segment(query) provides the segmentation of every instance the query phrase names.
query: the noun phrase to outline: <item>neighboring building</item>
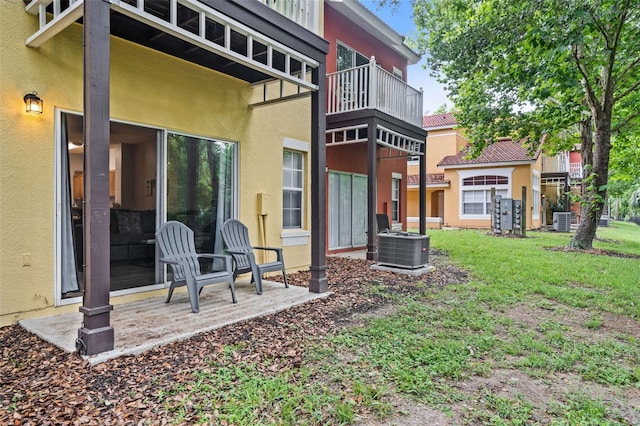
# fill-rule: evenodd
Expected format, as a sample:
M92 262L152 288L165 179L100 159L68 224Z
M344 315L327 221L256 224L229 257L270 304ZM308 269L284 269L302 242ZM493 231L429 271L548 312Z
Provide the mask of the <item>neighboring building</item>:
M581 207L579 202L572 202L570 194L578 196L583 194L582 182L583 176L582 158L579 145L576 145L571 151L563 151L553 156L543 156L541 182L543 200L542 205L542 226L553 225L553 212L571 212L571 224L578 224L581 219Z
M357 1L347 0L338 2L325 2L325 37L330 44L327 60L327 125L326 144L328 205L327 248L330 252L367 248L367 258L375 259L377 251L377 231L376 214L386 213L394 229L406 229L407 205L407 172L406 165L408 156L423 157L425 133L422 127L422 92L406 84L407 65L417 63L420 57L403 43L403 38Z
M520 142L505 137L486 147L477 158L467 159L469 144L455 155L446 156L438 163L438 167L444 169L444 180L449 182L448 194L445 194L446 206L444 216L444 224L448 226L474 228L491 228L491 193L492 189L503 198L522 200L522 188L526 187L526 229L536 228L540 227L541 175L541 161L540 148L532 153Z
M310 291L326 292L325 261L326 217L312 213L325 210L325 61L328 45L322 37L323 3L312 1L204 0L187 2L124 0L113 2L81 0L73 2L37 0L3 2L0 23L2 30L0 128L0 242L0 327L29 316L42 316L81 309L85 316L81 339L110 338L109 305L166 293L164 269L159 263L152 234L165 220L181 220L194 230L200 251L221 251L218 229L224 220L235 216L247 224L255 244L284 246L287 267L292 270L312 268ZM45 104L41 114L26 114L23 96L34 91Z
M451 112L437 115L424 116L422 122L423 128L427 131L426 148L426 221L428 228L438 228L443 225L445 218L445 193L450 187L450 182L445 180L443 170L438 168L438 164L443 157L457 154L468 142L462 131L456 128L456 122ZM408 163L407 169L408 179L407 183L408 201L408 220L410 228L416 228L419 221L419 178L420 166L418 157L412 157Z
M521 143L507 138L501 139L489 145L477 158L467 158L468 144L463 131L456 127L457 123L451 113L423 117L424 128L428 132L426 146L426 174L427 226L434 227L491 228L490 194L492 188L505 198L522 199L522 188L526 187L527 208L526 213L526 225L528 229L541 227L542 221L542 196L543 192L541 147L532 153ZM418 221L417 199L420 192L416 184L419 165L410 161L408 165L409 183L409 206L410 224Z

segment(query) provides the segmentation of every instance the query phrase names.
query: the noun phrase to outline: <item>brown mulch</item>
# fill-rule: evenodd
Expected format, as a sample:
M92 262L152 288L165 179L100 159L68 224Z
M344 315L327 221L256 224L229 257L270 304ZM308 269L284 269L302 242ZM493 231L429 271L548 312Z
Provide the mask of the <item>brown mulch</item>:
M0 381L0 424L38 424L164 424L175 421L175 414L168 411L158 397L163 391L178 384L192 382L194 372L208 368L207 358L223 351L224 345L236 345L235 359L253 363L266 374L297 368L304 362L305 352L314 340L360 322L356 314L373 312L388 305L389 299L367 290L374 285L383 287L386 293L411 295L439 289L449 284L467 282L467 276L465 272L439 260L432 250L432 262L436 270L419 278L370 269L370 261L329 257L327 261L330 296L286 311L204 333L187 340L156 348L135 356L124 356L93 367L76 354L69 354L27 332L17 325L0 328ZM299 286L308 286L309 272L288 274L289 283Z

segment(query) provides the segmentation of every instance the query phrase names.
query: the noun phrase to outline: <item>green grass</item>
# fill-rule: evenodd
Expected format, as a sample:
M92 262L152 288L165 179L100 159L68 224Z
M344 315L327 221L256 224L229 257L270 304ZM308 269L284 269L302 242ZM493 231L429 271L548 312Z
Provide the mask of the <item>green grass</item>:
M460 384L476 378L490 377L495 368L517 370L532 378L554 385L554 374L568 374L594 385L609 387L624 396L626 389L640 387L640 345L635 336L619 333L605 333L609 313L640 320L640 259L635 259L549 250L569 243L569 234L529 231L527 239L489 237L485 231L459 230L431 231L431 247L447 251L447 261L469 271L470 283L454 285L418 296L387 295L397 308L392 316L370 320L363 326L311 343L303 368L281 373L263 374L252 364L234 362L233 348L227 348L222 356L210 361L208 370L196 373L189 385L168 390L161 398L175 422L249 425L348 424L355 422L359 413L382 417L391 412L389 398L394 394L409 397L452 415L454 405L474 407L462 413L464 423L498 425L532 424L536 406L524 393L506 395L492 390L473 393L464 392ZM553 425L630 424L607 402L587 393L565 392L561 383L558 400L552 401L543 414ZM611 227L599 229L595 248L640 255L640 226L614 222ZM515 307L549 313L543 318L514 319L507 314ZM373 293L385 295L384 285L372 285ZM582 320L574 320L574 313L580 313Z

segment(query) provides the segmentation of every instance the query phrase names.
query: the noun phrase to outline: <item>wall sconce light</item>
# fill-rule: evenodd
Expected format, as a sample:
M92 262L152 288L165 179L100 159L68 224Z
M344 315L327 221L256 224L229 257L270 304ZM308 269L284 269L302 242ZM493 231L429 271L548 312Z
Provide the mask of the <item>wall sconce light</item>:
M23 98L26 106L26 113L41 114L43 111L43 103L42 99L37 96L37 92L33 91L35 92L25 94Z

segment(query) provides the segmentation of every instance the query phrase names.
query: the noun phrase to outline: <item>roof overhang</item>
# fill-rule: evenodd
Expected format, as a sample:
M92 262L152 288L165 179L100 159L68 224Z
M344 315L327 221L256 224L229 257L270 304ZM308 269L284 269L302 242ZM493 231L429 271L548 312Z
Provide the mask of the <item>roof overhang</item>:
M437 167L444 169L468 169L479 168L496 167L515 166L528 165L535 164L536 160L528 160L526 161L505 162L483 163L466 164L446 165L438 165Z
M371 35L385 44L391 47L400 54L405 57L410 65L420 62L421 56L408 47L404 42L404 37L395 31L357 0L328 0L326 3L335 9L350 20L354 22L358 22L358 26Z

